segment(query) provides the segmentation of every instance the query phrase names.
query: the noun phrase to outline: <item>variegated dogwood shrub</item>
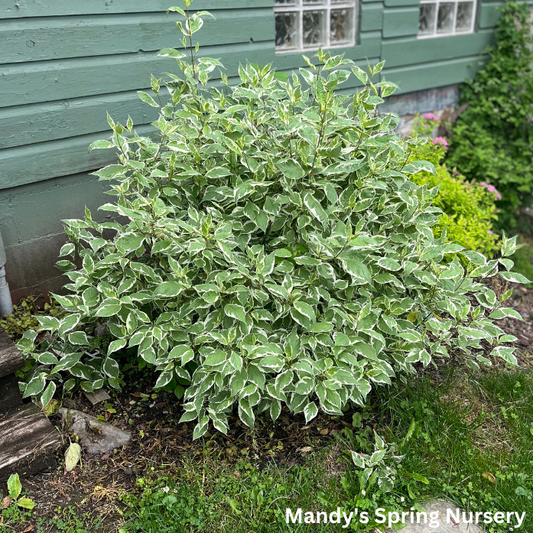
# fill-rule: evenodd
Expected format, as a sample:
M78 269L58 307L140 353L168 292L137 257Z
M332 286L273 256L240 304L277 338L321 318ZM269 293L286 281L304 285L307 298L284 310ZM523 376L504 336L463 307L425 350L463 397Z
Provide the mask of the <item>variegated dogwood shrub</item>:
M18 346L37 363L23 393L49 403L59 382L65 392L79 383L84 391L120 386L120 353L129 348L158 373L156 388L172 386L184 393L182 422L197 420L194 438L204 435L210 424L225 433L234 407L243 423L253 427L256 414L267 411L275 421L284 406L310 420L321 411L338 416L350 405L362 405L373 386L390 383L397 375L408 376L437 357L461 354L469 365L488 364L493 355L514 363L512 340L492 320L518 314L500 306L511 292L499 297L481 280L498 274L508 281L524 281L520 275L509 272L515 239L502 240L501 258L492 260L432 234L441 212L430 204L438 189L415 185L408 176L435 168L428 162L409 162L413 144L394 134L398 116L378 113L378 106L395 88L390 82L371 82L384 63L374 66L369 75L344 58L318 52L318 67L306 58L309 67L290 77L276 74L271 67L240 66L240 83L230 87L225 73L218 84L208 78L220 62L198 56L191 37L201 26L205 12L191 14L172 7L186 19L178 24L187 52L167 48L159 54L176 59L182 76L170 74L164 93L161 80L152 77L152 95L140 92L143 101L161 109L154 136L139 136L130 119L125 126L109 120L113 133L109 140L94 142L93 149L116 148L119 161L95 173L108 183L115 200L100 207L124 222L97 222L87 210L84 219L65 221L69 242L62 247L59 266L66 271L68 294L54 296L66 313L63 317L39 317L40 331L28 331ZM443 261L447 254L460 254L467 260L464 268L459 260ZM352 91L335 92L344 85Z

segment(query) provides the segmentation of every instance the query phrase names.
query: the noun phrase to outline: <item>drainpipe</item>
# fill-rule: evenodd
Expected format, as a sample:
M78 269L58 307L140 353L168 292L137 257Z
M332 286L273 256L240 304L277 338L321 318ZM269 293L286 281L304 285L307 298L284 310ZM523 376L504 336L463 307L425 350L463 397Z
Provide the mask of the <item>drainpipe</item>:
M7 260L6 258L6 254L1 234L0 232L0 316L10 315L13 313L13 309L11 297L9 287L6 278L6 274L5 265Z

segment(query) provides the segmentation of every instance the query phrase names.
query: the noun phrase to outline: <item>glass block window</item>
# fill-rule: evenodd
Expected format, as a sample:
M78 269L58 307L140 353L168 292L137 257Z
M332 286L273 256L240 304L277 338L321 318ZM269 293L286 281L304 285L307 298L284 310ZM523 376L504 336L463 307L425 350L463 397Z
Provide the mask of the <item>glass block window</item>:
M427 37L446 36L473 32L476 7L475 0L470 1L456 0L448 0L436 1L422 0L420 5L419 26L418 37Z
M286 52L293 52L318 49L319 47L328 48L354 46L356 34L356 0L275 0L275 8L276 51L281 53Z

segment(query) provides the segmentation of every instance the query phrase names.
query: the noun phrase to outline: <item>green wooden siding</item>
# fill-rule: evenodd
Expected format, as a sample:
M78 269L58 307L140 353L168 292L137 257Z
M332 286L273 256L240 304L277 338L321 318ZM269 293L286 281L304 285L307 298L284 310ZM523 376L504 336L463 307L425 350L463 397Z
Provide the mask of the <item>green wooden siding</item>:
M167 0L44 0L24 0L20 2L7 1L0 8L0 18L14 18L12 19L57 16L90 15L156 12L165 12L172 3ZM203 10L208 9L213 12L222 9L251 9L273 6L273 0L195 0L194 5L195 10Z
M486 58L483 54L487 46L494 41L494 27L500 14L497 9L503 2L478 0L476 17L475 32L471 34L417 39L419 0L384 0L383 30L382 34L381 59L385 61L384 78L397 83L399 87L398 94L454 85L474 76Z
M481 29L492 28L494 27L497 21L500 14L497 8L503 5L503 2L483 2L481 5L479 20L479 26Z
M157 109L142 104L134 90L121 93L26 105L9 107L5 109L0 109L0 122L3 134L0 138L0 150L13 147L29 145L106 131L109 127L107 122L106 113L107 109L119 122L124 123L130 115L135 124L145 124L149 123L157 118Z
M166 13L170 0L27 0L17 3L11 0L0 6L0 124L0 190L94 170L112 160L113 155L105 151L87 152L91 141L109 136L106 112L123 122L130 115L137 127L144 127L156 118L157 111L142 103L136 95L136 90L148 90L150 73L160 77L163 72L175 70L175 62L167 58L156 58L155 53L162 47L176 47L181 36L173 23L181 18L175 13ZM417 39L419 0L362 0L359 7L359 27L357 45L352 48L336 50L363 66L385 60L384 77L399 84L401 93L456 84L473 75L483 57L483 51L492 39L500 2L479 2L475 34L422 40ZM273 62L278 70L289 72L306 65L299 54L275 55L273 0L194 0L194 9L208 9L215 15L216 21L207 20L200 36L202 55L221 58L231 79L236 80L238 63L248 61L262 64ZM343 87L343 92L353 91L357 86L355 79Z
M170 45L179 46L181 35L177 30L174 22L183 18L175 13L136 13L134 14L117 14L100 16L51 17L44 19L16 19L5 21L0 26L0 42L2 43L0 63L4 64L85 57L91 57L154 51ZM270 41L274 38L271 8L240 10L219 10L215 21L207 17L202 34L202 46L233 44L237 42L246 43L252 38L255 42ZM242 28L248 28L247 34Z
M382 27L383 11L383 6L381 2L366 2L361 4L360 8L361 20L361 28L363 28L365 33L375 30L376 31L381 31Z
M0 122L3 134L0 138L0 190L93 170L111 161L114 155L106 151L87 152L92 140L109 136L106 112L123 122L130 115L138 128L156 119L157 111L142 103L136 95L136 90L148 90L150 74L162 76L163 72L176 70L175 60L155 57L160 48L178 46L180 35L174 24L181 16L165 11L173 3L166 0L129 0L123 3L104 0L26 0L18 4L0 5L0 18L4 19L0 29ZM210 9L217 21L207 20L199 38L202 44L201 55L221 58L231 79L236 75L239 63L247 61L263 64L274 62L277 69L287 71L306 66L299 54L275 55L273 0L195 0L194 9ZM364 66L367 60L380 61L384 2L378 0L361 2L358 44L354 48L338 50ZM355 78L346 90L352 90L357 86Z
M401 6L403 7L391 8L386 8L384 13L383 22L383 35L384 41L389 38L413 35L416 35L418 26L419 12L419 6Z
M435 63L449 60L453 61L464 57L481 56L487 45L492 42L493 32L489 30L483 30L472 34L458 35L447 37L445 46L436 47L427 39L419 39L412 37L397 39L387 39L382 46L382 53L386 61L386 72L395 67L408 66L419 67L430 66ZM402 87L402 93L406 91ZM452 82L443 84L448 85Z
M394 68L383 71L386 79L400 85L400 90L397 94L406 93L447 85L451 85L460 83L466 79L472 78L477 70L480 66L480 58L476 56L438 62L433 62L414 66ZM445 85L441 82L446 79Z
M123 54L107 56L25 63L0 66L2 73L0 80L0 108L29 104L71 99L104 94L112 94L126 91L143 89L150 85L150 72L159 77L166 71L176 70L175 59L154 57L154 52L140 52L135 54ZM240 62L245 62L245 57L252 63L267 64L272 58L271 43L258 43L228 44L215 47L203 47L198 55L220 58L229 73L235 73Z

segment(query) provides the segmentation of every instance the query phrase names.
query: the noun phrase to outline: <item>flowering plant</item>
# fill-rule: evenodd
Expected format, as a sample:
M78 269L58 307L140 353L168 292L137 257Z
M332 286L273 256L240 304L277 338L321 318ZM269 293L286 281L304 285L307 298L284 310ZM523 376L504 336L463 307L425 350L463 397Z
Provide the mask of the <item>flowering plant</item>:
M439 122L440 121L439 117L436 114L432 113L427 113L423 115L423 118L429 121L435 122Z
M494 193L495 198L499 200L503 199L502 198L501 194L497 191L496 187L490 184L488 184L484 181L483 181L479 183L481 186L486 188L490 193Z
M433 143L434 145L439 144L445 149L447 148L448 144L447 140L443 137L438 137L433 139Z
M432 135L438 125L440 121L439 117L433 113L426 113L421 116L417 114L414 120L413 130L416 134L421 136L428 137Z

